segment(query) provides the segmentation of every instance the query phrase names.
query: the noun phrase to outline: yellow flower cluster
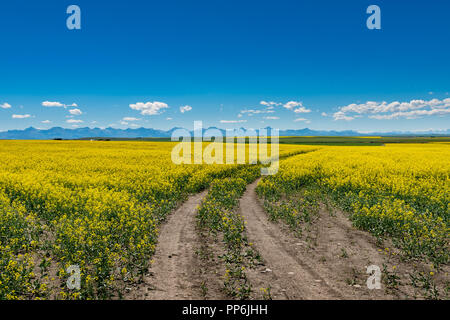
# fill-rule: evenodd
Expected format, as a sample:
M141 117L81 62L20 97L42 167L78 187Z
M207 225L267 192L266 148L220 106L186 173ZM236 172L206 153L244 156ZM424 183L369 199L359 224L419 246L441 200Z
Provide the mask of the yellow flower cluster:
M369 147L337 147L325 146L313 152L289 158L281 162L279 173L261 181L257 189L259 194L274 204L285 195L313 186L317 187L330 197L345 210L352 213L351 217L355 226L367 230L380 237L389 235L398 246L402 248L408 257L426 257L436 263L447 263L449 256L449 242L450 152L450 144L403 144L399 145L389 144L385 146Z
M119 283L135 279L146 271L157 242L159 222L189 194L207 188L213 180L233 176L245 165L176 165L171 162L171 152L175 144L170 142L54 141L1 141L0 149L0 299L20 299L53 297L71 299L107 298L121 290ZM70 265L78 265L81 272L81 291L76 292L67 288L65 283L69 276L66 271ZM295 153L299 146L282 146L280 154ZM52 287L62 287L49 297L46 292ZM55 277L55 282L47 279Z

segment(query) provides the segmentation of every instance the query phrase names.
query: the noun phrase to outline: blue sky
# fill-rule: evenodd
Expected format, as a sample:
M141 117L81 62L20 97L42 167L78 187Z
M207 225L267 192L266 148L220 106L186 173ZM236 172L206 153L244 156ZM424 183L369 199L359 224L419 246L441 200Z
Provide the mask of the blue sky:
M413 1L356 0L338 1L265 0L147 1L40 0L36 1L2 1L0 7L0 131L12 129L86 126L127 128L140 126L166 129L176 126L193 127L193 120L202 120L205 126L257 128L268 125L279 129L308 127L313 129L374 131L448 129L450 113L450 2L445 0ZM81 30L68 30L66 26L66 7L76 3L81 9ZM373 3L381 8L381 30L368 30L366 8Z

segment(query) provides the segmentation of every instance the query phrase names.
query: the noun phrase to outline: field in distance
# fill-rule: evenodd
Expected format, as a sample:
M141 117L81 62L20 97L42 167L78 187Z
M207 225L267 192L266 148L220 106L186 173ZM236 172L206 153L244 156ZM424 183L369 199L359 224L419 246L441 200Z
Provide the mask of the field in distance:
M446 136L383 136L370 136L354 137L336 136L294 137L283 136L279 138L279 144L319 145L354 146L377 146L389 143L430 143L435 142L446 143L450 143L450 137ZM98 140L121 141L138 141L161 142L167 142L171 141L171 138L104 138L98 137L96 138L85 138L79 140L92 140L90 139ZM271 138L268 138L268 142L270 142ZM248 137L245 142L248 143Z

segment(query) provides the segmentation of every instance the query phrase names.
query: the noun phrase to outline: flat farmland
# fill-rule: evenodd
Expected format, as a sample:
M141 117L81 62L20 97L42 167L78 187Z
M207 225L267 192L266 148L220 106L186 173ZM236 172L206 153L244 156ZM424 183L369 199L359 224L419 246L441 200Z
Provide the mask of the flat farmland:
M280 138L280 168L275 175L261 176L261 164L173 164L170 154L176 143L160 141L0 141L0 299L319 299L448 298L450 145L444 141L409 141L390 143L385 140L379 145L354 146L354 140L343 146L316 145ZM367 288L368 266L379 267L381 290ZM77 289L67 285L73 280L73 269L80 275Z

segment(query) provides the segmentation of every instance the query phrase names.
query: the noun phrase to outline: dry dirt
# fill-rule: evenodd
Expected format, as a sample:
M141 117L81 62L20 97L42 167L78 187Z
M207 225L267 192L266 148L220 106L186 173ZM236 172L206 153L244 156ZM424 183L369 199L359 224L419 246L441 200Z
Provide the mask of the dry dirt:
M158 300L173 299L202 299L200 285L198 279L195 275L198 271L196 267L197 263L197 258L195 253L196 247L199 241L197 233L195 229L196 224L195 217L198 207L206 194L206 191L199 194L193 195L174 212L170 215L166 221L162 224L155 254L153 258L153 262L149 270L149 274L145 276L143 283L139 284L137 288L132 288L129 293L126 299Z
M247 231L248 239L264 259L265 265L257 270L249 271L248 275L254 288L271 288L272 299L398 299L413 298L414 290L409 284L409 273L413 269L411 263L402 262L398 255L392 255L392 248L388 251L376 245L376 239L366 232L353 228L348 218L343 212L336 210L330 214L323 206L319 214L310 226L309 232L300 239L282 222L271 222L255 192L257 181L247 186L246 192L240 201L241 213L247 222ZM383 269L384 262L392 273L394 265L396 274L400 277L400 283L395 289L382 283L381 289L368 289L366 282L370 275L366 274L367 266L376 265Z
M345 213L338 210L329 211L323 207L300 239L282 222L270 222L261 202L254 191L259 180L247 186L246 192L240 200L240 213L246 221L246 231L248 240L263 259L263 263L254 268L248 268L246 272L254 292L251 297L259 299L263 297L261 288L270 288L270 296L274 299L412 299L415 291L409 284L409 273L413 271L412 263L402 262L391 246L389 251L377 246L376 239L368 233L354 228ZM223 262L216 258L224 251L220 239L216 239L196 228L196 216L197 208L206 194L206 191L191 197L169 216L167 220L162 226L153 262L143 282L128 291L125 299L229 299L223 292ZM371 290L367 288L366 282L369 275L365 273L368 265L377 265L382 269L383 264L387 265L389 271L394 266L400 282L394 289L383 284L380 290Z

